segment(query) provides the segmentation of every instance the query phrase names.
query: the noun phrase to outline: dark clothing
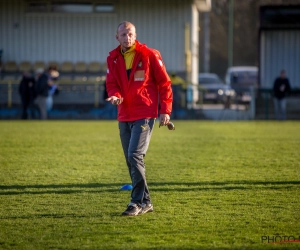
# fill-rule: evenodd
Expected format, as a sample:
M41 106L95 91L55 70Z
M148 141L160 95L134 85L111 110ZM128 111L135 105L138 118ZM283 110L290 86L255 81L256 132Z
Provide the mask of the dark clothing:
M31 114L31 118L34 118L34 99L36 98L35 89L35 85L36 83L34 78L29 76L23 76L23 77L19 85L19 93L21 98L22 106L22 119L27 119L28 117L27 110L29 109Z
M104 80L103 87L104 85L103 98L105 102L106 100L109 96L108 95L106 86L106 82Z
M35 97L35 83L36 83L34 78L33 77L29 77L23 76L23 78L21 80L19 87L19 92L21 96L26 96L26 97L34 99Z
M286 102L285 98L286 94L290 92L291 90L290 84L288 78L278 77L274 82L273 88L274 96L274 102L276 119L279 120L285 120L286 118Z
M273 90L275 98L279 99L283 99L286 95L286 94L290 92L291 90L290 84L288 78L283 78L279 77L274 81Z
M41 74L38 79L35 86L35 90L37 95L40 96L47 97L48 95L49 86L48 83L48 76L45 74Z

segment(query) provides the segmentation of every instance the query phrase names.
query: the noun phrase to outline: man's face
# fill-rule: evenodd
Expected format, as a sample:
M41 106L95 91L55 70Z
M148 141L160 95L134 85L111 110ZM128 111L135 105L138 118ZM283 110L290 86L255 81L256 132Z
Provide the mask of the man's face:
M129 49L135 44L136 36L136 31L134 26L130 24L126 26L122 25L119 27L117 33L116 38L119 42L122 48L123 52L124 52Z
M281 78L285 78L286 76L286 74L283 70L280 75Z

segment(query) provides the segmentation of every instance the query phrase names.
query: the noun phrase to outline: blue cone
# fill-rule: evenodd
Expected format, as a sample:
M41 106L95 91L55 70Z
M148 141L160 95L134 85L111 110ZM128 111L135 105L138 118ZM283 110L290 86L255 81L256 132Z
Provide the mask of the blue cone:
M132 185L126 184L124 185L119 189L122 190L132 190Z

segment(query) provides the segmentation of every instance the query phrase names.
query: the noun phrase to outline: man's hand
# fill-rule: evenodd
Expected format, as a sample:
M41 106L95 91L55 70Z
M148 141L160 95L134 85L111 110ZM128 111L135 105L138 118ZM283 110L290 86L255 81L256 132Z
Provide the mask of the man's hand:
M165 126L169 123L170 119L170 116L167 114L160 114L160 126Z
M123 102L123 98L121 98L123 97L119 98L115 96L112 96L108 98L105 100L111 102L111 104L115 105L119 105Z
M53 86L54 85L54 81L52 80L48 80L48 84L49 86Z

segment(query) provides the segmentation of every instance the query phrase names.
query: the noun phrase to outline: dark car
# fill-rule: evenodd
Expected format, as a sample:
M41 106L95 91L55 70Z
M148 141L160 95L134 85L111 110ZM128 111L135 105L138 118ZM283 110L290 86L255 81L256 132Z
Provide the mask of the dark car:
M219 102L223 102L225 96L232 96L234 95L234 91L230 88L230 86L224 84L224 82L219 78L217 74L213 73L199 73L198 80L199 85L200 89L200 93L203 93L203 101L218 103Z

